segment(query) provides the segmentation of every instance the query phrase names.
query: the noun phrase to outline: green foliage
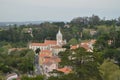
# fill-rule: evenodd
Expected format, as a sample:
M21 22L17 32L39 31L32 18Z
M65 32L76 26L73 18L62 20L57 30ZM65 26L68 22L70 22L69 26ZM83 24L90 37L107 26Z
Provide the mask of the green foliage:
M82 34L82 39L91 39L92 37L90 33L90 30L88 29L83 29Z
M23 42L26 41L30 40L31 38L29 34L23 34L21 30L20 29L16 27L17 28L9 28L8 30L4 30L0 32L0 41L4 41L13 42L18 42L22 40ZM8 34L9 34L9 35L8 36Z
M40 48L38 48L35 50L36 54L39 54L40 50Z
M41 42L45 40L46 39L56 39L56 34L58 30L58 27L57 26L52 24L48 22L44 22L46 23L42 23L37 27L35 28L34 26L33 31L33 41L39 41L37 42L41 41Z
M64 27L65 23L63 22L53 22L52 24L57 26L60 27Z
M114 59L117 63L118 64L120 65L120 53L119 55L120 51L120 50L114 49L106 49L104 52L103 56L105 59L109 58L110 59Z
M37 75L39 76L33 77L22 76L21 80L44 80L45 78L45 76L41 75Z
M119 51L120 45L120 29L115 26L118 25L117 27L119 27L120 20L100 20L99 16L95 15L90 16L92 17L82 17L74 18L71 22L67 23L70 27L68 28L64 27L65 23L63 22L52 22L54 23L46 22L42 23L39 25L33 25L31 24L26 26L24 25L19 26L21 27L16 27L16 26L5 29L0 30L0 71L1 75L8 72L16 72L21 74L25 74L31 71L33 71L33 62L34 52L28 49L26 50L20 50L12 51L8 56L8 49L14 47L26 47L29 41L30 42L42 42L46 39L56 39L56 34L58 30L59 26L61 29L62 34L63 32L63 36L68 42L68 44L62 47L66 47L68 49L64 52L60 52L59 55L62 61L59 65L61 67L67 66L71 68L72 69L72 73L64 75L62 74L56 77L51 76L48 80L102 80L98 68L100 64L102 64L100 67L100 71L105 74L101 74L104 80L115 80L119 78L120 72L117 65L108 61L103 63L103 60L107 58L113 59L115 63L120 64L120 54L119 56L120 50ZM95 48L93 53L87 52L82 48L81 48L74 50L69 50L69 45L73 45L78 44L80 39L83 40L90 39L94 37L97 41L95 45ZM21 80L42 80L45 78L40 76L35 77L31 77L31 78L25 76L21 78L23 79ZM97 33L95 37L90 35L90 29L93 29L97 31ZM30 28L32 28L32 31L33 37L26 31ZM108 41L110 40L112 41L110 45L109 46ZM36 53L40 53L38 49Z
M109 60L105 60L103 64L100 66L100 70L102 73L103 80L119 80L120 78L120 72L119 74L120 70L118 65L117 67L116 63L115 65L113 61Z
M88 52L86 52L86 50L82 48L78 48L78 49L71 51L73 50L67 50L64 52L59 53L59 55L61 59L60 66L68 66L72 68L73 72L73 76L77 78L75 79L86 80L101 80L101 77L98 69L98 65L97 56L94 55L94 53ZM68 79L70 79L69 76Z
M95 46L96 50L100 51L105 49L109 47L108 42L109 38L110 39L108 35L109 34L101 34L103 35L99 36L94 46Z
M71 38L73 39L69 40L68 44L70 45L74 45L78 44L78 42L75 38Z
M2 71L4 73L13 72L22 73L26 73L32 71L33 71L33 66L34 68L33 64L34 60L34 52L32 50L26 49L25 50L15 51L13 51L9 54L0 54L1 55L0 58L0 71Z
M10 67L3 63L0 63L0 69L3 73L7 73L8 72L12 70L9 68Z
M7 43L8 41L10 45L11 43L12 47L26 47L28 41L32 40L32 37L28 34L23 33L21 28L16 28L18 27L14 28L10 28L7 30L0 31L0 41L5 43L3 43L3 44ZM0 42L0 44L1 44L1 43Z

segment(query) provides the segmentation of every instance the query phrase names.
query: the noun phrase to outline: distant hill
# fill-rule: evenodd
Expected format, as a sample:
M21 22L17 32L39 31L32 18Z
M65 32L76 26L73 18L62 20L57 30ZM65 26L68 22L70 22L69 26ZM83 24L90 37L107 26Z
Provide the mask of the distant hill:
M24 22L0 22L0 26L5 26L14 25L15 24L19 26L19 25L23 25L34 24L40 24L45 21L26 21Z
M15 25L16 24L18 26L22 25L35 24L40 24L44 22L51 22L49 23L54 22L67 22L65 21L26 21L22 22L0 22L0 27L4 26Z

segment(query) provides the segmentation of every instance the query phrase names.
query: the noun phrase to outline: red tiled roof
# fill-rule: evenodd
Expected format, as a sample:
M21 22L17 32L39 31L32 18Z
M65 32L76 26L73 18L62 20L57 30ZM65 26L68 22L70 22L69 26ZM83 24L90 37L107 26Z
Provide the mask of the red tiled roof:
M63 67L65 68L57 69L57 70L62 72L65 73L70 73L71 71L71 69L67 67Z
M83 43L79 46L87 50L90 49L88 44L87 43Z
M56 49L61 48L63 47L57 46L53 46L50 48L55 48Z
M43 64L52 63L57 63L61 61L60 58L56 57L44 57L45 60L44 60Z
M53 53L49 50L42 50L41 53Z
M52 54L53 53L49 50L42 50L39 55L40 57L51 56Z
M31 43L32 46L48 46L46 44L42 43Z
M52 56L50 54L40 54L39 57L40 57L43 58L41 57Z
M56 45L57 43L57 41L55 40L45 40L45 42L44 43L48 45L51 44L52 44Z
M32 46L46 46L50 44L55 45L57 44L57 41L55 40L45 40L44 43L31 43Z
M74 45L69 48L71 49L76 49L80 46L78 45Z

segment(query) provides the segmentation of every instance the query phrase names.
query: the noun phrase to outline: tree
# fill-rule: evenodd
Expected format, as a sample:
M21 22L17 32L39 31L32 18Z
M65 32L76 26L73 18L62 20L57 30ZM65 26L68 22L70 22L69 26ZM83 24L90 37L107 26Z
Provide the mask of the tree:
M94 46L95 46L95 48L99 51L103 50L107 48L108 48L109 45L108 44L109 37L108 34L103 34L99 36Z
M83 29L82 34L82 38L85 39L91 39L92 35L91 37L90 30L88 29Z
M92 17L89 18L89 21L91 25L98 25L100 20L99 16L93 14Z
M36 54L39 54L40 50L40 48L38 48L35 50Z
M34 62L34 52L32 50L26 49L24 50L19 50L21 51L17 50L19 51L15 50L17 51L13 51L9 54L0 54L1 55L0 60L1 64L0 62L0 69L1 67L0 71L2 71L4 73L12 72L21 73L27 73L33 71L34 69L33 60ZM2 58L4 59L1 59Z
M67 50L64 52L59 53L59 55L61 59L60 65L61 67L66 66L70 67L72 68L73 76L77 78L75 79L84 80L101 80L100 72L99 72L98 68L98 64L97 60L96 62L97 58L94 54L95 53L88 52L84 49L82 48L78 48L78 49L71 51L73 50Z
M70 39L72 40L69 40L68 44L71 45L75 45L79 42L74 38Z
M65 23L63 22L54 22L51 24L56 25L59 27L64 27Z
M107 58L115 60L116 63L120 65L120 56L119 52L120 54L120 50L116 49L107 49L103 51L105 52L104 53L103 56L106 60Z
M116 31L115 42L115 47L118 48L120 47L120 30L118 31Z
M118 65L114 64L114 62L108 59L107 60L106 59L100 67L100 70L102 74L103 80L119 80L120 78L120 72L119 74L120 70Z

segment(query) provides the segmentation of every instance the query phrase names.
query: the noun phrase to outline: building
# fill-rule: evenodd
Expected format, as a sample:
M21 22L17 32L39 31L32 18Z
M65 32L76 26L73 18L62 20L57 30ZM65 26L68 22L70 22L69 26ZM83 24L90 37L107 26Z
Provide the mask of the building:
M56 35L56 40L45 40L44 43L30 43L29 45L29 49L31 49L35 51L37 48L40 48L40 50L52 50L53 48L51 47L58 46L56 47L61 47L66 44L66 40L63 40L63 36L60 30L60 28L58 32Z
M39 63L41 66L44 62L46 57L52 57L52 52L49 50L42 50L39 55Z
M43 56L45 57L41 57L43 61L42 61L41 65L43 72L43 74L47 75L45 76L50 76L49 72L53 71L54 70L58 69L58 63L61 61L60 58L59 58L56 56Z
M52 46L50 50L51 50L54 56L57 56L59 52L62 52L66 50L66 48L63 48L59 46Z
M71 46L70 49L76 49L80 47L84 48L84 50L85 48L87 52L93 52L93 44L95 44L96 40L90 40L82 42L80 44L74 45Z
M38 58L39 56L39 60L37 60L39 64L39 65L36 66L40 68L40 72L45 75L48 76L50 76L49 72L53 71L54 69L58 69L58 63L60 62L60 58L57 56L59 52L67 50L65 49L67 48L62 48L62 46L66 44L66 40L63 40L63 36L60 30L60 28L58 32L56 35L56 40L44 40L44 42L42 43L30 43L29 45L29 49L32 49L34 51L38 48L40 48L40 52Z

